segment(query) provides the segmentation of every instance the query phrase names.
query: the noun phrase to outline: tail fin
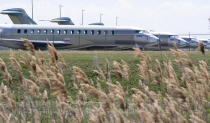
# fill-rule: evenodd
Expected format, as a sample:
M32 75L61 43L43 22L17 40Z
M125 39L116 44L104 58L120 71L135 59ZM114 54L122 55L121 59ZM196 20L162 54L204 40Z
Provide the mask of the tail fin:
M36 22L28 16L24 9L20 8L11 8L13 9L2 10L4 11L0 12L0 14L4 14L8 15L14 24L29 24L33 25L34 24L35 26Z
M67 17L62 17L60 18L56 18L49 21L51 22L58 23L60 25L74 25L73 20L72 22L71 18Z

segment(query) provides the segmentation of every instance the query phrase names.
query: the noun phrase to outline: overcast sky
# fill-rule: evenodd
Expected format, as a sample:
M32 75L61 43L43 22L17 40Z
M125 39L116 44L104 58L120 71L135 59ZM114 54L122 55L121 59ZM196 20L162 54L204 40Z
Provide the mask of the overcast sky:
M118 25L125 26L135 26L146 29L164 32L170 32L179 34L186 33L210 33L209 28L208 18L210 18L210 0L34 0L34 20L40 24L51 24L48 22L41 22L38 20L46 19L50 19L55 18L59 16L59 4L63 4L62 12L62 16L71 17L74 23L78 25L81 24L81 10L84 9L86 10L84 14L84 24L86 25L90 23L97 22L99 21L99 14L103 12L102 20L105 24L110 26L115 25L115 19L117 15L119 18ZM11 8L24 8L29 15L31 15L31 0L1 0L0 10ZM0 15L0 23L12 23L8 17L4 15Z

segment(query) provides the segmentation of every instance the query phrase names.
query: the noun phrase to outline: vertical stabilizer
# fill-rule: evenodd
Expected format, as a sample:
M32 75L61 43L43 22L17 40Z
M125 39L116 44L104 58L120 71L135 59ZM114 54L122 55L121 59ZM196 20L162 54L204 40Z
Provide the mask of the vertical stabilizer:
M74 24L71 19L72 18L66 17L59 17L61 18L57 18L50 20L50 22L57 23L60 25L74 25Z
M8 15L14 24L32 24L30 25L36 24L36 22L28 16L24 9L20 8L14 8L10 9L4 10L0 12L1 14L5 14Z

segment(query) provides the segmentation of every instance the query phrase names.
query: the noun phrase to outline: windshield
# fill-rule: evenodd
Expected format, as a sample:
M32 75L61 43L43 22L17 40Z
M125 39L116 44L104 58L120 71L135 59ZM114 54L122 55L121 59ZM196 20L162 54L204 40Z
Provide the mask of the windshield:
M135 32L139 33L143 33L148 34L150 33L146 30L138 30Z
M175 35L171 36L169 37L171 38L179 38L179 36Z

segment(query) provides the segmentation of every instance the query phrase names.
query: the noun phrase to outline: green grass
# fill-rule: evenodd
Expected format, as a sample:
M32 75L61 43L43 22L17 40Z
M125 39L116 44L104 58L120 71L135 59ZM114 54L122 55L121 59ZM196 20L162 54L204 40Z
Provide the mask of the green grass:
M123 80L118 77L114 76L112 76L112 81L120 81L124 89L128 90L128 92L130 92L130 88L134 88L138 86L139 78L140 80L137 64L139 64L141 60L136 56L134 51L59 51L59 55L63 57L64 57L65 60L68 66L68 70L64 73L65 80L71 95L73 98L76 97L76 91L72 86L72 68L73 66L77 66L83 69L86 73L90 79L95 80L97 76L92 72L98 68L103 69L104 69L107 60L111 63L114 61L118 61L122 60L126 61L129 65L131 69L131 75L132 77L128 80ZM170 61L168 60L174 61L174 57L172 56L171 52L165 51L160 52L158 51L148 51L144 53L146 54L146 55L151 57L152 61L156 61L154 60L157 59L162 63L165 61ZM12 68L9 58L10 52L8 51L0 51L0 56L5 62L8 66L9 72L12 74L14 82L18 81L17 75ZM189 55L193 62L193 63L197 64L199 59L200 60L204 60L208 63L210 63L210 52L207 52L205 56L200 53L201 52L188 52ZM155 91L165 92L165 89L160 87L161 86L154 85L150 85L152 90ZM28 69L24 69L24 73L26 77L30 74L28 74ZM3 76L1 73L0 77L0 81L2 82ZM44 55L48 56L48 52L44 51ZM174 69L179 72L178 66ZM19 87L13 87L17 89ZM21 98L20 94L18 97ZM155 64L154 62L153 67Z

